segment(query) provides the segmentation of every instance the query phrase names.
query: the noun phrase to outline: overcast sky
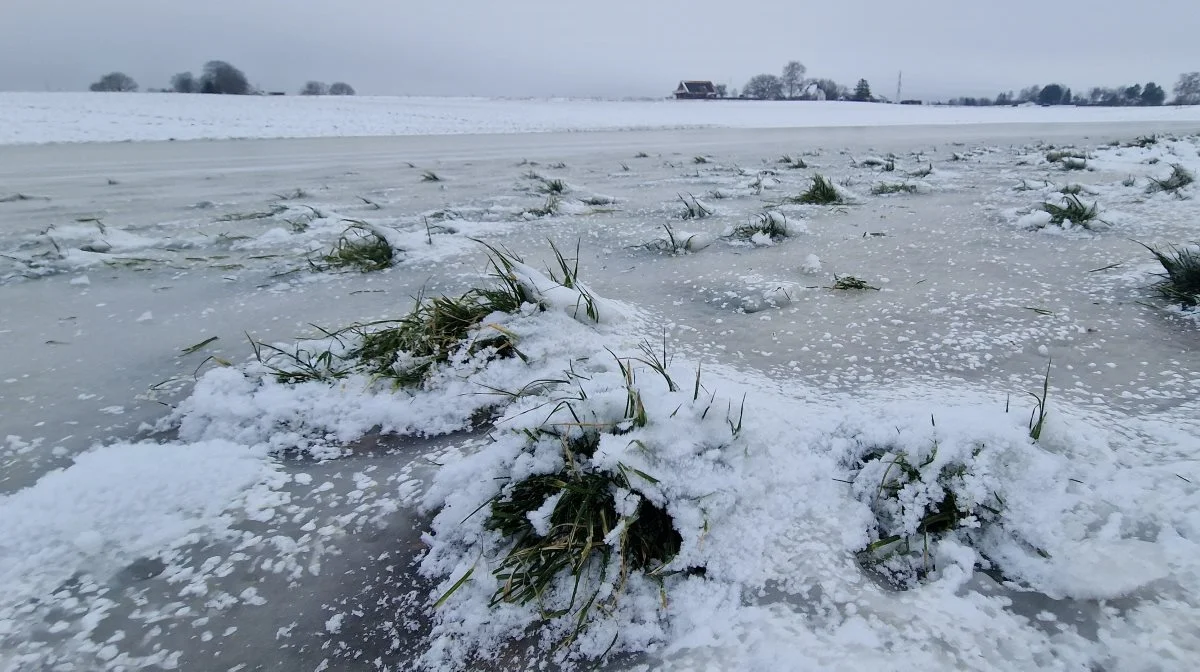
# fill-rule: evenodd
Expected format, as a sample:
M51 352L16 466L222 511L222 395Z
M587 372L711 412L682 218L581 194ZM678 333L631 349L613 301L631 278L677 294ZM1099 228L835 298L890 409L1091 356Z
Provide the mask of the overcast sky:
M739 89L750 76L762 72L778 73L787 60L800 60L811 76L830 77L847 86L866 77L877 94L894 96L898 71L904 70L904 96L927 98L980 95L1058 81L1077 89L1154 80L1170 91L1180 72L1200 69L1200 0L834 0L827 2L696 0L215 0L0 0L0 90L82 90L106 71L121 70L146 87L165 87L174 72L199 71L206 60L221 59L235 64L263 89L295 92L307 79L348 81L362 94L557 96L663 96L683 78L710 79Z

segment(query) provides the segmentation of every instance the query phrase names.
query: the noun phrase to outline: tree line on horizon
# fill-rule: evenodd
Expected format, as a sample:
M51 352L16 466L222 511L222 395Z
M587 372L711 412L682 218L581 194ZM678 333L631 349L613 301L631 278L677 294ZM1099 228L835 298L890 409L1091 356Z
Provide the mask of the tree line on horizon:
M1095 87L1084 93L1072 93L1071 89L1061 84L1036 85L1017 92L1002 92L994 98L959 97L951 99L947 104L971 106L1010 105L1029 103L1044 105L1116 106L1161 106L1167 102L1166 89L1152 81L1145 83L1111 88ZM781 75L765 74L754 75L743 87L740 96L736 89L730 90L724 85L716 85L718 97L747 98L761 100L848 100L866 102L887 102L885 98L873 96L867 79L860 79L852 91L829 78L806 78L807 68L798 61L790 61L784 66ZM1200 72L1182 73L1174 88L1175 98L1172 103L1176 105L1200 105Z
M168 88L160 90L166 92L235 95L254 95L263 93L251 85L243 72L225 61L215 60L205 64L201 75L197 77L190 71L181 72L172 77ZM88 87L91 92L138 92L139 86L133 78L122 72L110 72ZM300 91L300 95L356 95L354 88L345 82L335 82L329 85L316 81L308 81Z

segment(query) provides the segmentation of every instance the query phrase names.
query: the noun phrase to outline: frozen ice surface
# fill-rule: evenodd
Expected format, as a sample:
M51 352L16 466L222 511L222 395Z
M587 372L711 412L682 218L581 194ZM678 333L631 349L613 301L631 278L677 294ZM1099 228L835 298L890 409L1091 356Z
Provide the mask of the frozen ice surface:
M94 116L66 124L69 97L1 94L8 142L330 134L330 119L355 118L346 134L443 133L720 125L720 129L522 135L22 146L0 152L0 193L33 196L0 203L0 343L7 352L0 381L0 669L238 669L400 669L414 661L450 670L536 621L534 607L491 610L487 560L500 550L473 511L510 478L554 468L557 451L524 457L511 429L536 425L548 412L535 389L482 431L473 424L508 391L575 370L598 414L625 408L624 382L614 360L666 342L677 392L644 366L635 371L651 423L600 448L597 463L630 465L658 479L638 495L669 503L685 542L680 561L706 566L706 577L669 577L665 604L657 584L636 577L571 652L598 655L617 639L606 669L1186 669L1200 650L1200 533L1197 321L1153 292L1156 263L1140 246L1195 240L1195 186L1178 196L1146 193L1175 164L1200 169L1191 110L1070 112L1076 124L1052 125L1066 110L940 111L833 105L783 124L777 105L367 99L323 102L308 121L289 111L296 101L201 99L188 114L166 108L191 97L96 96L96 114L139 118L104 132ZM476 238L523 256L517 277L553 310L491 316L488 328L511 332L529 361L458 362L420 391L397 391L363 377L287 386L261 377L245 335L288 349L325 328L404 315L416 294L456 293L485 281L487 265ZM986 521L931 544L926 581L906 592L884 587L853 555L879 531L867 478L855 483L857 459L877 448L907 453L917 465L970 464L959 486L963 501L1004 502L999 526ZM394 248L397 265L377 273L314 271L345 230L348 219L366 222ZM1029 225L1028 215L1072 182L1100 204L1110 227L1094 231ZM723 236L767 208L805 226L760 246ZM782 204L820 172L857 195L855 205L824 207ZM554 286L543 269L555 267L546 238L571 257L579 240L581 288ZM512 670L555 657L533 639L479 665ZM1092 170L1067 173L1044 160L1050 145L1086 149ZM706 243L666 254L646 249L666 223ZM1048 419L1038 442L1029 440L1029 416L1050 364ZM842 123L957 125L753 130L735 126ZM543 210L542 176L570 184L556 213ZM691 193L713 208L711 216L681 221L679 195ZM869 196L880 181L920 181L917 193ZM476 563L475 577L437 611L427 608ZM894 174L854 163L851 157L896 155ZM691 385L698 367L714 411L695 406ZM879 290L832 290L835 277L851 274ZM577 311L585 292L599 301L601 325ZM735 438L726 422L745 394L745 426ZM809 170L778 170L780 154L804 155ZM1108 145L1159 132L1148 148ZM907 489L915 501L937 495L930 483ZM443 115L415 123L414 105Z

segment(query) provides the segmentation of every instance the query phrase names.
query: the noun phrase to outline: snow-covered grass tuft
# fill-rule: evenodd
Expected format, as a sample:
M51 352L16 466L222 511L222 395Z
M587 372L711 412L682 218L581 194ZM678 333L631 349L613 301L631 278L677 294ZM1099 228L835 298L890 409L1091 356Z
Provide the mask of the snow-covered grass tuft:
M812 176L812 182L808 190L798 196L785 198L785 202L799 204L815 204L819 205L832 204L837 204L845 202L843 194L829 179L820 174Z
M1053 150L1048 152L1045 156L1046 162L1051 163L1065 162L1069 160L1077 161L1081 160L1086 161L1088 154L1080 150L1072 149L1067 149Z
M1047 202L1041 204L1039 208L1050 215L1049 224L1061 226L1065 228L1072 225L1088 229L1094 228L1096 222L1102 222L1099 218L1099 208L1098 203L1094 203L1090 206L1084 205L1077 195L1067 194L1063 197L1061 206Z
M726 232L725 237L751 241L757 244L771 244L804 230L802 223L791 222L784 213L774 210L769 210L754 215L748 223L731 228Z
M1143 244L1155 257L1164 269L1164 279L1155 286L1161 294L1169 300L1179 302L1185 307L1193 307L1200 303L1200 246L1169 246L1166 250L1158 249Z
M541 218L559 215L562 205L561 199L557 195L552 193L547 198L546 202L540 206L534 206L523 211L523 215L534 218Z
M851 489L857 499L868 506L875 518L874 539L860 552L860 560L877 571L895 587L912 588L937 568L937 560L931 556L931 550L945 535L961 528L977 528L995 521L1004 503L997 495L977 487L981 476L976 470L980 455L987 448L983 443L966 446L946 446L934 438L928 449L914 455L892 447L871 447L860 459L857 472L851 482Z
M706 233L696 233L677 231L668 223L664 223L663 228L666 236L649 241L638 246L648 250L675 255L702 250L712 244L713 236Z
M690 194L686 197L679 193L678 197L684 206L684 210L679 217L685 220L706 218L713 214L713 210L701 202L694 196Z
M323 265L309 261L314 270L322 271L332 268L353 268L363 272L379 271L391 267L395 261L395 250L383 233L373 226L363 221L352 221L334 245L332 250L322 257Z
M910 183L878 183L871 188L872 195L883 195L901 193L917 193L919 189L918 185Z
M785 154L776 162L789 169L805 169L809 167L802 157L799 156L793 157L789 154Z
M422 172L421 179L422 182L438 182L442 181L442 177L435 172L431 170L427 170Z
M1150 178L1151 182L1147 189L1147 193L1167 192L1178 196L1183 188L1192 184L1195 180L1195 175L1190 171L1181 165L1177 164L1173 164L1171 173L1166 179Z
M836 290L872 290L879 291L879 287L869 285L866 281L851 275L841 276L835 275L835 282L830 288Z
M540 193L558 195L565 194L569 189L565 181L561 179L547 179L543 178L537 189Z

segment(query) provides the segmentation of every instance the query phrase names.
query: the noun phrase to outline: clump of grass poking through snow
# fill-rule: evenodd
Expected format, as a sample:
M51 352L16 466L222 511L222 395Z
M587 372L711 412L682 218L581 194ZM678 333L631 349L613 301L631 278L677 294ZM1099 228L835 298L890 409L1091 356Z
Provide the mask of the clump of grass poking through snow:
M625 469L584 472L580 465L586 464L599 445L599 433L584 432L580 437L562 436L567 466L559 473L533 476L514 484L491 500L487 527L515 541L494 572L500 584L492 599L492 607L502 603L527 604L540 598L563 571L575 579L575 586L585 585L585 594L574 593L566 609L576 623L576 629L567 637L568 643L585 628L590 607L610 601L592 592L588 575L608 567L614 553L618 556L621 576L640 571L653 576L679 552L683 540L668 513L642 496L632 515L619 515L613 493L635 490ZM550 505L549 517L540 531L531 519ZM618 534L614 545L609 536Z
M656 239L636 246L647 250L674 255L678 255L703 249L709 241L703 234L686 234L676 231L668 224L664 223L663 228L665 232L665 237Z
M969 535L973 529L997 520L1005 505L997 493L977 493L970 486L972 468L985 447L981 444L974 447L969 455L938 462L939 442L935 439L924 457L887 447L872 447L852 466L857 470L850 483L855 497L868 506L875 518L874 540L859 552L860 562L875 571L894 587L904 590L915 587L936 568L929 549L939 539L958 530Z
M706 157L702 155L697 155L693 157L692 163L700 165L701 164L707 164L711 161Z
M700 202L690 193L686 198L681 194L677 195L686 208L681 214L680 218L685 220L705 218L713 214L713 211Z
M1050 163L1055 163L1063 161L1067 159L1082 160L1086 160L1088 157L1086 153L1079 150L1071 149L1050 150L1045 156L1046 161Z
M815 204L822 205L843 203L843 197L835 185L827 178L822 175L818 174L813 176L809 189L799 196L789 197L784 201L799 204Z
M793 169L805 169L809 167L802 157L793 157L790 155L785 154L776 162L784 165L786 168Z
M788 237L790 233L787 217L782 212L770 210L754 216L750 222L733 228L727 237L748 240L764 236L773 241Z
M474 288L457 297L417 297L413 309L404 318L357 324L335 331L323 331L330 340L341 347L312 350L298 346L293 353L267 344L253 342L256 358L282 383L295 383L316 380L326 381L340 379L352 373L361 373L393 382L397 386L419 385L440 365L459 355L470 357L483 355L487 361L514 356L525 359L508 331L496 325L483 326L483 319L495 313L516 313L525 303L541 304L513 274L514 264L521 261L515 256L488 246L490 263L498 285L486 288ZM575 273L570 276L570 282L577 282Z
M1191 184L1196 180L1194 174L1179 164L1172 164L1172 173L1165 179L1150 178L1151 183L1147 188L1147 193L1166 192L1178 195L1181 190Z
M1156 285L1156 289L1168 300L1180 302L1184 308L1193 308L1200 304L1200 248L1193 246L1178 247L1173 245L1164 250L1151 247L1143 243L1139 243L1153 254L1164 269L1163 280Z
M871 286L865 281L854 276L839 276L835 275L835 283L829 288L836 290L872 290L879 291L879 287Z
M1067 194L1062 200L1062 204L1042 203L1039 207L1051 216L1050 223L1055 225L1062 226L1068 222L1086 229L1091 229L1094 222L1098 221L1099 208L1097 203L1087 206L1075 195Z
M907 174L911 177L918 178L924 178L929 176L933 174L934 170L931 162L924 168L914 171Z
M539 218L548 217L557 215L561 206L560 198L554 194L550 194L544 204L536 207L529 208L524 212Z
M916 193L918 189L916 185L905 183L880 183L872 186L871 193L874 195L882 195L900 193Z
M362 272L369 272L382 270L391 267L395 260L395 250L383 235L365 222L352 222L341 235L331 251L323 257L324 265L312 264L318 270L325 270L329 268L354 268Z
M560 179L543 179L537 189L540 193L561 195L567 192L568 188L565 182Z
M438 174L431 170L427 170L422 173L421 178L421 182L439 182L443 180Z
M1069 157L1063 159L1061 162L1061 166L1064 171L1083 170L1088 168L1087 160L1083 158L1073 158Z

